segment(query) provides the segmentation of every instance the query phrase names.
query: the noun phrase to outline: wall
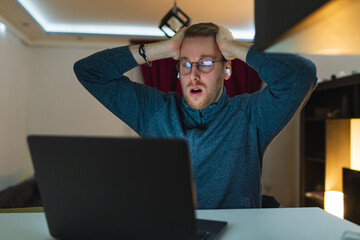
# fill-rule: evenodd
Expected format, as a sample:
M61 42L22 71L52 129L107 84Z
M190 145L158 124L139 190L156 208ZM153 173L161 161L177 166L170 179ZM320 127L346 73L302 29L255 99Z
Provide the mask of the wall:
M3 29L0 33L0 189L19 181L24 178L26 162L29 158L25 141L27 125L27 110L26 106L27 98L27 84L29 80L28 74L29 70L28 60L29 58L29 50L23 45L21 41L10 32Z
M325 78L330 79L332 74L336 74L339 78L339 74L342 70L347 75L351 74L353 70L360 72L360 56L333 56L313 55L302 55L305 57L311 60L316 64L317 68L317 74L319 79L323 79Z
M85 89L78 81L73 71L73 66L76 61L91 54L104 49L108 47L103 46L98 48L76 47L30 47L31 63L29 94L28 121L29 128L27 133L32 134L76 135L106 136L136 136L136 133L104 107L89 93ZM134 79L141 79L140 70L137 68L125 74ZM120 42L118 46L128 44L128 40Z
M33 170L27 146L26 139L28 134L84 135L103 136L137 136L137 134L94 99L81 85L77 80L73 71L73 65L76 61L97 51L108 48L128 44L128 40L121 40L115 45L99 45L95 47L91 46L87 47L87 43L53 47L32 47L26 45L8 30L0 33L0 142L0 190L17 183L26 178L33 175ZM141 82L141 73L138 67L125 74L132 79Z
M31 82L29 90L29 133L32 134L95 135L125 135L130 134L129 129L112 114L101 105L98 101L93 98L77 80L73 71L73 64L78 60L93 53L102 49L71 47L64 48L58 47L34 47L29 50L32 58L31 78Z
M300 124L299 117L295 117L283 130L271 144L267 150L264 158L263 169L263 193L269 195L274 196L280 203L282 205L287 207L292 206L298 206L299 202L299 173L300 170L298 164L300 160L300 139L299 128Z

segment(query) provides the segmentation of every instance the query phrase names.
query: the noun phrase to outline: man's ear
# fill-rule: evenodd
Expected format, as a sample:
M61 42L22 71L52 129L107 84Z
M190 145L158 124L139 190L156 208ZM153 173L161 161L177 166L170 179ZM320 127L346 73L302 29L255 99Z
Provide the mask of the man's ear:
M225 75L224 79L227 80L229 79L232 73L232 71L231 60L229 60L225 62Z

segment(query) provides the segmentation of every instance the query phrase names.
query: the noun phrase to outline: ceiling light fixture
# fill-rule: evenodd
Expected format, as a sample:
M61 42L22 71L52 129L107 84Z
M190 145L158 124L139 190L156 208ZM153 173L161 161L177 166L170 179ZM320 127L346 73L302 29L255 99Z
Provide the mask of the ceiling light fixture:
M42 10L39 1L31 0L16 0L21 7L31 16L46 33L65 34L81 34L104 35L123 36L156 37L164 37L164 31L167 31L167 35L170 36L174 35L174 31L169 28L171 27L166 28L166 23L164 26L163 31L156 26L132 25L110 25L88 24L70 23L52 22L46 12ZM176 21L190 25L190 18L177 7L175 1L175 6L168 12L170 12L168 20L173 19L168 24L178 30L179 28ZM232 33L235 39L238 39L248 41L253 41L255 33L254 26L251 26L244 29L239 28L229 29ZM174 7L176 7L175 15L178 17L172 18ZM166 19L167 14L163 19ZM182 20L175 20L180 19Z
M106 35L113 35L136 36L149 36L162 37L163 34L158 28L149 26L125 25L113 25L115 26L107 25L100 25L94 24L90 25L86 24L47 24L45 30L46 32L51 33L70 33L83 34Z
M6 30L6 25L1 22L0 23L0 33L4 33Z
M176 32L182 28L183 28L190 25L191 20L181 9L177 7L176 2L176 0L175 0L173 8L169 10L169 11L162 19L159 25L159 27L164 33L168 38L172 37Z
M253 41L255 34L255 30L252 26L251 28L247 30L235 29L229 29L235 39L247 41Z
M46 33L55 33L78 34L89 34L112 35L139 36L145 36L162 37L163 33L156 27L151 26L131 25L113 25L105 24L107 25L93 24L75 24L77 23L69 24L51 22L45 12L41 10L38 1L20 0L16 0L40 26Z

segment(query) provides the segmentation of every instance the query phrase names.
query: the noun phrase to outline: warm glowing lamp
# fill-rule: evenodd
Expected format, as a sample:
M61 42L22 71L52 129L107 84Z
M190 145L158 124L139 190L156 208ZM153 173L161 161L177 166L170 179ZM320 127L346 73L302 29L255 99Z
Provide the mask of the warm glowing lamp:
M343 216L343 181L342 183L343 175L343 167L356 170L360 170L360 152L359 148L360 144L360 118L354 118L352 119L330 119L326 121L326 155L325 178L325 210ZM333 205L337 206L335 211ZM335 190L338 193L334 193Z
M352 119L351 122L351 137L350 135L351 141L351 153L350 168L354 170L360 171L360 119Z
M344 216L344 195L342 192L336 191L326 191L325 194L325 203L324 201L325 209L326 211L340 218L343 218Z

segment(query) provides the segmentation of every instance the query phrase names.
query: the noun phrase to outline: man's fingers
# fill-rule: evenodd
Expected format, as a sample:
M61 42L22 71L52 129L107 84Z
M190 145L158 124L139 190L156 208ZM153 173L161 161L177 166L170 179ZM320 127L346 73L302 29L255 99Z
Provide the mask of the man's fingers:
M184 38L185 32L187 28L182 28L171 38L169 40L171 43L173 50L173 54L172 58L175 60L178 60L179 58L180 52L180 48L182 44Z

